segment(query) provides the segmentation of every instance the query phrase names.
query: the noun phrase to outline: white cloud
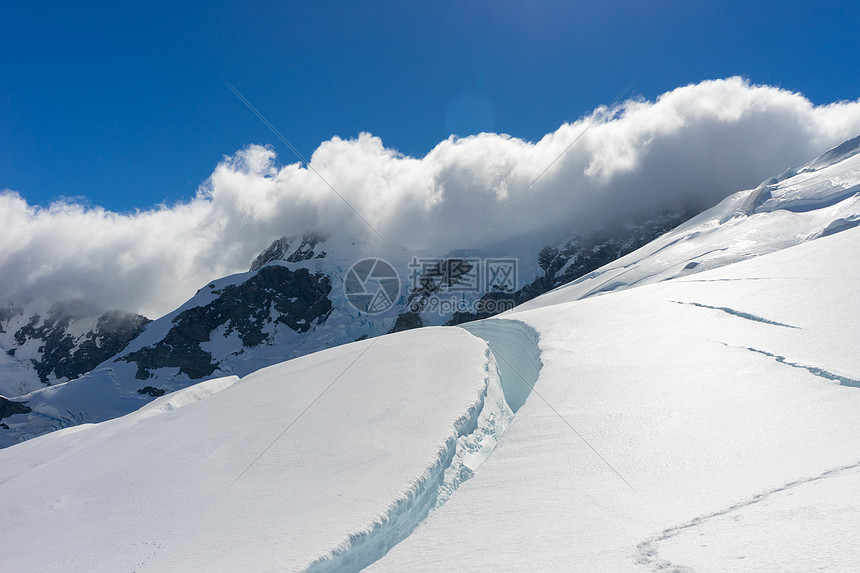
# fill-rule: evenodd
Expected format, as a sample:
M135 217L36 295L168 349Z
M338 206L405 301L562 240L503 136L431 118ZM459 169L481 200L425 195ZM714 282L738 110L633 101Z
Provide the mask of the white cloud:
M278 165L273 149L252 145L220 163L192 201L131 214L119 214L70 202L56 203L47 208L33 207L12 190L0 194L0 299L21 302L35 297L52 301L78 298L107 307L138 311L154 317L174 309L210 279L247 269L250 260L275 237L315 230L330 230L372 240L373 233L316 174L297 164ZM486 242L550 227L583 233L608 218L623 217L692 199L705 208L727 195L810 159L860 132L860 101L815 106L800 94L730 78L677 88L652 101L631 100L587 131L485 237ZM487 134L443 141L422 159L402 156L368 133L348 141L336 138L319 145L310 164L391 243L414 249L444 250L465 246L557 157L603 111L599 109L533 143L503 135Z

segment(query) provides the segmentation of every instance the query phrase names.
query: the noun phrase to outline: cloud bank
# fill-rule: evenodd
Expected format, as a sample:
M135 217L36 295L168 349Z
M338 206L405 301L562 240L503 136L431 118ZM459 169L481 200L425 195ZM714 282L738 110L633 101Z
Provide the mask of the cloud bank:
M334 138L321 144L310 159L311 166L391 244L440 252L467 245L555 160L559 159L482 239L483 244L551 228L568 232L586 232L610 219L632 216L646 210L692 201L704 209L736 190L752 187L767 177L807 161L860 132L860 100L816 106L800 94L731 78L680 87L653 100L628 100L607 115L602 107L534 142L491 133L442 141L423 158L405 157L368 133L349 140ZM0 192L0 302L53 301L80 299L107 308L137 311L154 318L177 307L210 279L246 270L252 258L275 238L317 230L353 237L375 249L381 241L317 174L298 163L282 164L271 147L252 145L221 162L191 201L129 214L120 214L71 202L59 202L45 208L31 206L14 191Z

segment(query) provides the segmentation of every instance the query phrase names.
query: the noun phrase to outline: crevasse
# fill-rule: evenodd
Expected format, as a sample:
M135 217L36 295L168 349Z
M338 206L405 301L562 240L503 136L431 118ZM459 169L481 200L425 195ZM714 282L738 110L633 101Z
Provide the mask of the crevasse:
M484 373L485 389L463 416L454 423L454 431L439 450L433 463L377 518L304 567L305 573L353 572L359 571L380 559L393 547L406 538L430 515L440 508L464 481L473 476L477 468L489 457L512 420L515 413L524 403L536 380L540 367L538 336L535 330L519 321L493 319L465 325L464 329L488 342Z

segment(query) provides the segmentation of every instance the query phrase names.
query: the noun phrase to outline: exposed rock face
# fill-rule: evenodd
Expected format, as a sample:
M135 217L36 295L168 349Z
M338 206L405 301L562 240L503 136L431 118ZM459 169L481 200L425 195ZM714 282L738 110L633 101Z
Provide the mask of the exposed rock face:
M577 279L639 248L690 218L694 213L685 211L672 214L663 214L640 224L602 230L583 237L576 235L561 243L544 247L537 255L539 268L543 271L542 275L517 290L496 288L490 285L476 306L484 310L476 312L456 312L446 321L445 325L455 325L492 316L536 297L557 287ZM468 262L457 258L445 259L456 269L462 269L462 273L451 272L443 273L442 267L429 269L420 280L419 287L411 289L407 302L407 308L399 314L391 332L420 327L424 324L421 313L425 308L429 297L455 285L471 268Z
M0 310L0 332L6 354L19 369L33 369L40 382L45 385L75 379L119 352L151 321L141 315L112 311L98 315L82 316L78 313L70 313L65 305L54 305L44 314L37 311L27 316L27 309L19 307L7 307ZM8 388L10 384L5 384L0 380L0 388ZM0 370L0 378L5 375Z
M273 322L282 324L299 333L307 332L313 324L323 322L332 309L331 301L328 297L331 290L331 280L321 272L312 273L303 267L295 270L279 265L269 265L261 268L253 276L243 283L211 291L217 298L205 306L198 306L185 310L172 319L173 325L161 341L123 356L118 360L137 363L136 377L144 380L150 378L152 370L172 366L193 380L209 376L218 368L218 360L201 347L201 343L209 342L215 330L224 327L223 336L227 337L236 332L243 348L252 348L270 340L266 330Z
M159 397L165 395L166 391L162 389L151 386L145 386L145 387L138 389L137 393L141 395L147 395L151 397Z
M11 416L17 414L29 413L32 410L24 403L9 400L2 396L0 396L0 421L5 417Z
M325 258L326 251L314 252L317 245L325 240L323 235L313 233L305 236L299 241L294 237L282 237L276 240L266 249L257 256L250 266L250 271L257 271L269 262L276 261L284 261L294 263L315 258Z

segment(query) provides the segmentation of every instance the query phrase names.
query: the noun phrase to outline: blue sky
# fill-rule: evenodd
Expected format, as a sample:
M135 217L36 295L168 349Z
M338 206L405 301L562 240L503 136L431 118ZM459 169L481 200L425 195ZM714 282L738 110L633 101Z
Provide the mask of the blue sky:
M484 129L534 140L615 97L631 81L634 94L650 99L679 85L735 75L802 93L817 104L860 97L860 60L857 42L860 8L856 2L611 1L593 2L371 2L212 2L64 5L7 2L0 10L0 31L4 54L0 68L0 187L16 190L31 204L45 205L60 196L75 197L119 212L190 198L222 158L252 143L273 144L284 164L295 157L225 86L226 78L306 156L331 136L350 138L365 130L381 137L386 145L420 158L453 131L462 137Z

